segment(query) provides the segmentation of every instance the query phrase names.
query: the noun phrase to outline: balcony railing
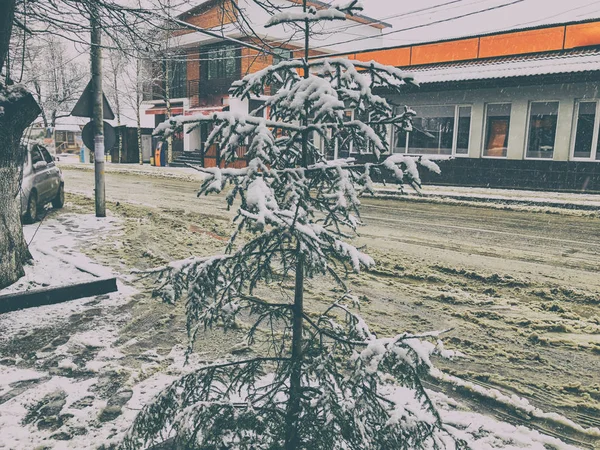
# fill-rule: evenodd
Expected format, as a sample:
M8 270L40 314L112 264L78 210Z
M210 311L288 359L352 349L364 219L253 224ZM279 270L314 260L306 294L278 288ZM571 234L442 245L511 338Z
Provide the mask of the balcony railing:
M164 83L152 83L154 84L143 86L143 101L161 100L165 100L165 96ZM170 86L169 98L173 99L176 98L188 98L188 83L184 82L177 85Z
M190 107L196 107L202 105L204 101L214 97L227 95L229 89L231 85L237 78L232 78L230 79L198 80L188 80L187 88L188 96L190 100Z

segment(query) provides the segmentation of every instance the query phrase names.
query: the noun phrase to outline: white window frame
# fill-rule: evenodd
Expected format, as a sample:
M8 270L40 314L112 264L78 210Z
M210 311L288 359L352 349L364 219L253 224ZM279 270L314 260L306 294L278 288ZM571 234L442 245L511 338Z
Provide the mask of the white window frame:
M492 159L507 159L508 157L511 132L512 127L511 127L513 112L513 102L503 101L499 101L497 102L493 102L485 103L484 108L484 119L482 133L481 153L480 151L481 158ZM507 141L506 156L495 156L485 155L486 143L488 136L487 137L488 115L488 109L490 105L506 105L506 104L510 105L510 110L508 132Z
M473 108L472 104L439 105L428 104L426 105L422 105L414 106L414 108L425 107L454 106L454 116L453 135L452 150L450 155L438 155L441 156L448 156L469 158L471 142L471 135L473 124L472 116ZM457 153L458 130L459 108L469 107L471 111L469 129L469 142L466 153ZM417 153L409 153L410 135L411 132L408 132L404 152L397 154L402 154L414 156L436 156L436 155ZM395 145L397 134L397 128L393 128L395 132L391 133L392 138L390 148L391 154L398 153L393 150L397 148Z
M453 139L452 156L459 157L469 157L471 141L471 135L473 122L472 117L473 108L472 105L466 104L457 104L455 110L455 119L453 135ZM470 115L469 130L468 134L469 138L467 146L467 153L457 153L458 131L459 121L460 117L459 115L461 107L468 107L470 110Z
M523 159L528 160L551 161L555 159L556 149L556 143L557 137L558 127L560 116L560 101L555 99L553 100L530 100L528 106L527 120L526 124L525 135L525 144L523 150ZM552 152L552 158L527 157L530 135L531 111L533 103L557 103L557 113L556 126L553 149Z
M594 162L600 162L597 158L598 145L598 141L600 133L600 99L594 98L587 99L582 98L575 100L571 138L569 160L575 161ZM595 101L596 107L594 121L594 125L590 153L590 157L576 157L574 156L576 140L577 136L576 135L579 116L580 103L590 103Z

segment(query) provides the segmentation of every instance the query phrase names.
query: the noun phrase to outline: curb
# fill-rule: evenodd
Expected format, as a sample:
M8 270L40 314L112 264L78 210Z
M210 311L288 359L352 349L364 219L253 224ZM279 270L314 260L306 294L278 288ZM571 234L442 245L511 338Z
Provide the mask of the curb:
M486 206L516 206L529 207L552 208L566 210L600 212L600 205L562 201L526 199L518 199L495 196L487 196L489 197L477 196L427 193L421 194L407 193L403 193L386 190L375 190L375 198L395 200L405 200L418 202L457 203Z

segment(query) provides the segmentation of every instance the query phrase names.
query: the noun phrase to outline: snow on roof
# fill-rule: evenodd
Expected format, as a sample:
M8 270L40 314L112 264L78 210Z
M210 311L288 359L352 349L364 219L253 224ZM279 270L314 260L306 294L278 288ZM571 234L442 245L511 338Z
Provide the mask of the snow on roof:
M56 119L56 130L63 131L72 131L76 132L80 131L84 125L92 119L87 118L72 116L68 116L66 117L60 117Z
M580 50L564 51L553 53L536 54L460 62L456 62L422 66L414 66L406 69L414 75L416 81L420 84L460 81L480 80L569 73L600 71L600 49Z

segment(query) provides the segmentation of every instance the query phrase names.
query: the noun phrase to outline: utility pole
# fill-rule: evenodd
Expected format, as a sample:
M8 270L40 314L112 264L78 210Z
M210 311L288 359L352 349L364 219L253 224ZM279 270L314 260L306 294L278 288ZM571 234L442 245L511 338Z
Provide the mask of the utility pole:
M102 58L100 21L97 6L94 2L90 2L91 10L90 22L91 28L91 63L93 110L94 150L95 172L95 201L96 217L106 217L105 196L105 165L103 124L103 102L102 79Z

